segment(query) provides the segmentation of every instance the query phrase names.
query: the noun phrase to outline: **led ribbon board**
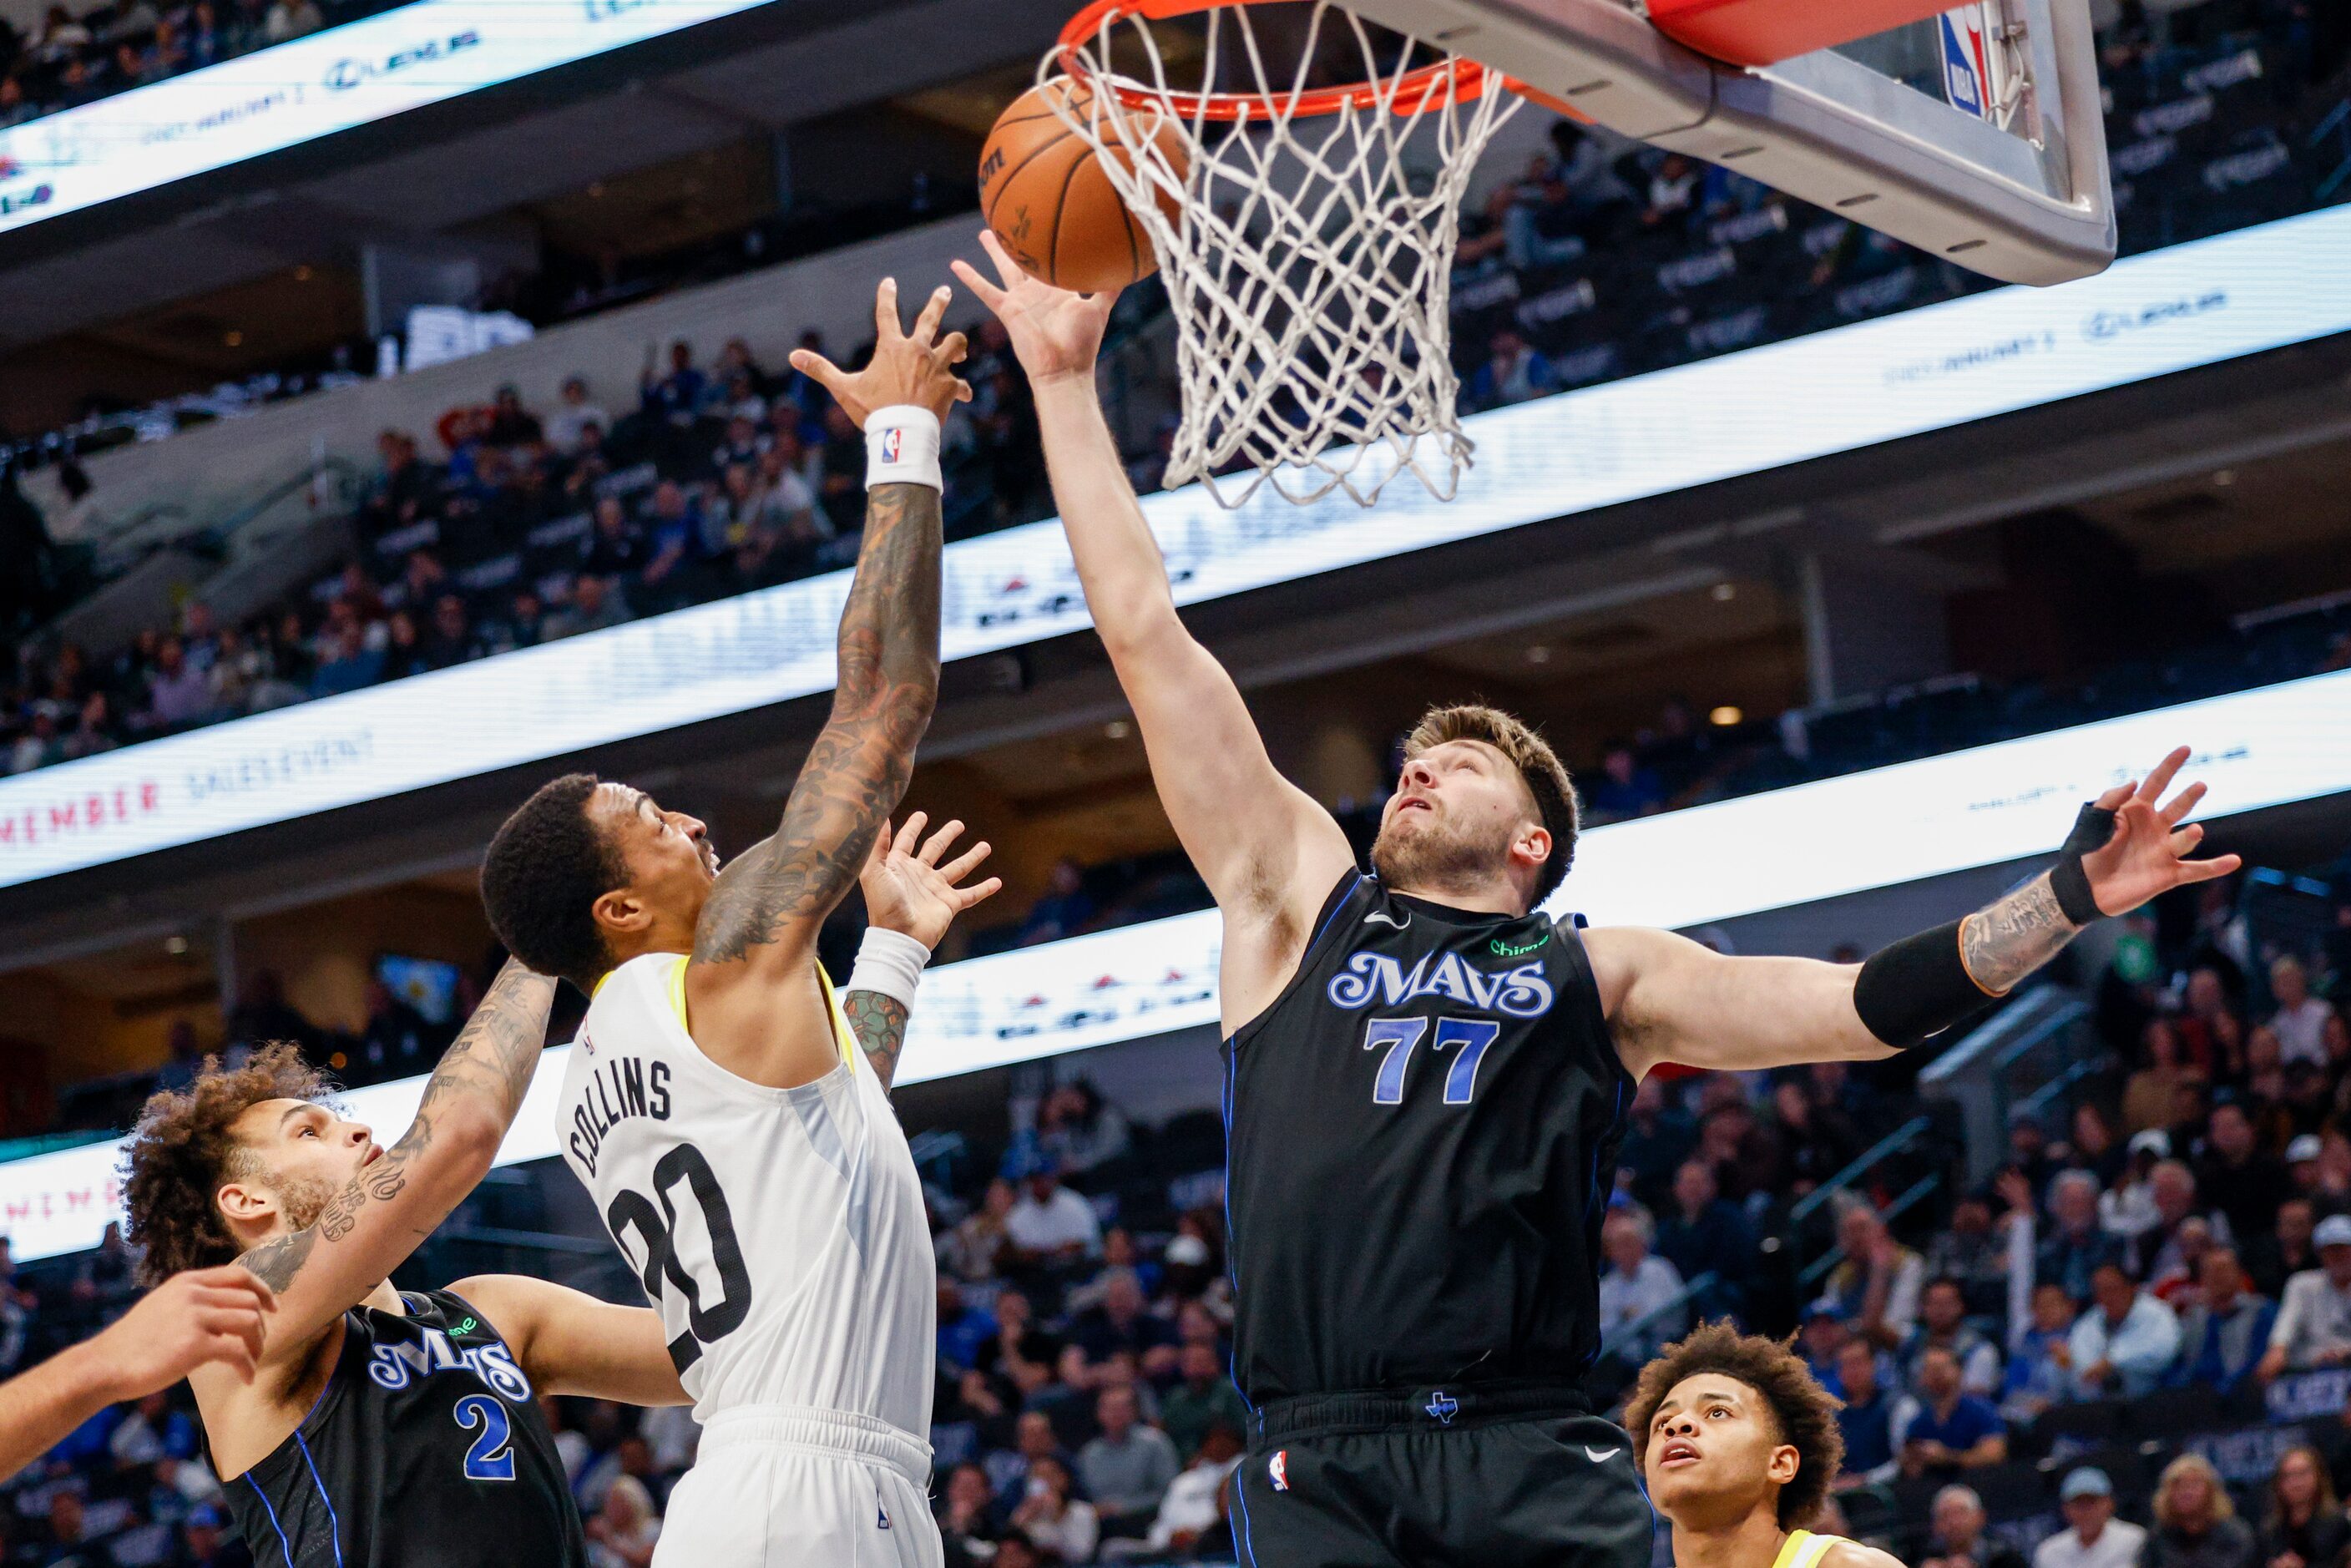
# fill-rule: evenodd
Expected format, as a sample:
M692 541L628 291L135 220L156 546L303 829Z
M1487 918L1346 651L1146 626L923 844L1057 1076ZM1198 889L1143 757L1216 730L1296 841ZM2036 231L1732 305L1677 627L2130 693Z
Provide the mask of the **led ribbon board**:
M2351 329L2351 207L2340 207L2132 258L2102 276L2050 290L2008 288L1486 413L1464 422L1479 444L1476 465L1449 505L1398 488L1368 513L1343 498L1298 508L1270 496L1228 513L1195 487L1144 501L1186 604L1912 435ZM0 886L11 885L821 693L834 684L834 640L850 576L842 571L0 779ZM1061 527L1049 521L955 544L946 550L943 657L963 659L1084 629L1090 625Z
M2187 772L2211 786L2205 819L2351 790L2351 672L2339 672L1588 831L1580 841L1576 867L1547 908L1583 911L1596 922L1678 928L2050 852L2071 827L2079 802L2138 772L2183 740L2197 748ZM927 977L912 1019L899 1083L924 1082L1217 1022L1220 917L1206 911L941 967ZM119 1144L98 1144L0 1165L0 1228L24 1260L93 1248L120 1207ZM549 1051L498 1159L505 1165L555 1155L572 1131L556 1122L566 1047ZM348 1112L388 1139L413 1119L425 1080L420 1076L346 1094Z
M751 8L767 0L422 0L408 5L0 131L0 234L193 176Z

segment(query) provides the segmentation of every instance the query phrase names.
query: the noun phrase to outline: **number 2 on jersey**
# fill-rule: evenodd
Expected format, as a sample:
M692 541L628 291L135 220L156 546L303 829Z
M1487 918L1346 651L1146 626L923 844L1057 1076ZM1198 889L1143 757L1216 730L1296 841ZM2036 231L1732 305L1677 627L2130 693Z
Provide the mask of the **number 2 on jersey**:
M1450 1050L1455 1052L1446 1081L1443 1102L1447 1104L1471 1103L1480 1060L1500 1033L1499 1021L1448 1018L1439 1019L1430 1050L1436 1054ZM1429 1019L1415 1018L1372 1019L1367 1021L1364 1045L1366 1052L1386 1047L1375 1074L1373 1096L1375 1104L1402 1104L1405 1078L1412 1054L1429 1026Z
M644 1250L641 1281L649 1298L658 1305L666 1283L679 1291L687 1306L688 1328L667 1346L672 1359L681 1375L701 1357L705 1346L738 1328L747 1315L753 1291L727 1202L708 1161L695 1145L683 1143L670 1149L653 1166L653 1198L625 1189L614 1195L606 1216L609 1229L625 1254L630 1250L622 1238L624 1230L636 1229ZM716 1301L705 1307L703 1289L677 1257L674 1244L679 1215L671 1190L683 1180L702 1214L718 1281Z
M512 1481L516 1476L516 1461L511 1444L511 1417L503 1403L492 1396L475 1394L460 1399L455 1406L455 1418L462 1429L470 1433L479 1427L480 1434L468 1449L465 1461L465 1473L468 1479L490 1481Z

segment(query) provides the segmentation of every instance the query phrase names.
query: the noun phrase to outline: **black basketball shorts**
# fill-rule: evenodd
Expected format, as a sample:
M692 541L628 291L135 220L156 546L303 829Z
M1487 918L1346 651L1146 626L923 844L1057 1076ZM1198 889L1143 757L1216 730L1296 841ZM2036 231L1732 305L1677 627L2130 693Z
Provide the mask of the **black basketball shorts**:
M1562 1390L1429 1391L1405 1396L1387 1393L1308 1397L1273 1403L1253 1418L1251 1448L1236 1475L1230 1516L1242 1568L1650 1568L1655 1521L1625 1430L1593 1414L1579 1394Z

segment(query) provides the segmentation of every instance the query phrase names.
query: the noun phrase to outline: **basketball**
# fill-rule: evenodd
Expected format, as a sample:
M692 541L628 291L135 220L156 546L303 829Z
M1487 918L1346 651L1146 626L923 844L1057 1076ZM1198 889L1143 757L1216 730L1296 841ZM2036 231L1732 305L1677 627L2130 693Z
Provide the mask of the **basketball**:
M1092 93L1085 85L1057 80L1030 89L1011 104L995 123L984 148L977 175L982 212L991 228L1022 268L1054 286L1083 293L1120 289L1153 273L1157 264L1148 235L1135 221L1086 139L1073 132L1054 110L1057 101L1079 115L1088 113ZM1160 126L1156 144L1180 177L1186 166L1182 139L1173 126ZM1107 154L1132 167L1126 152L1114 147ZM1173 217L1176 204L1162 192L1161 203Z

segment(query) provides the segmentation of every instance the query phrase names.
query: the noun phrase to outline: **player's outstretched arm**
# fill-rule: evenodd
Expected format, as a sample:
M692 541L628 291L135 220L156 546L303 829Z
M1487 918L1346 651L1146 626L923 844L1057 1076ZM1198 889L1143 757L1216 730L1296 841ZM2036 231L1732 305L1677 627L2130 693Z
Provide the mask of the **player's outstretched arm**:
M1090 611L1139 724L1159 794L1183 845L1227 916L1260 922L1277 935L1274 968L1285 978L1315 913L1332 886L1354 863L1352 850L1330 813L1279 774L1230 674L1188 632L1177 613L1163 559L1111 438L1095 390L1094 363L1114 295L1081 296L1053 287L1024 273L990 233L981 235L1001 285L960 260L956 272L1004 323L1033 386L1052 486ZM1227 997L1228 1022L1238 998Z
M2206 792L2200 782L2163 799L2190 752L2181 747L2142 780L2118 785L2085 808L2054 867L1966 917L1893 944L1859 967L1794 958L1723 956L1670 933L1635 928L1594 929L1585 938L1621 1056L1636 1077L1662 1061L1737 1071L1811 1061L1877 1059L1924 1042L2006 993L2051 959L2094 919L2127 913L2168 889L2230 874L2242 862L2233 854L2189 861L2205 831L2184 821Z
M935 706L939 673L941 497L935 465L937 421L970 391L951 369L966 352L962 333L934 341L950 292L942 287L926 303L911 335L902 329L894 281L885 279L876 293L877 343L871 365L852 376L805 350L794 352L793 365L818 379L862 426L886 413L868 433L873 456L863 536L839 632L837 687L828 722L810 749L775 835L739 856L718 878L702 915L686 985L696 1040L706 1047L762 1049L772 1037L772 1009L778 988L814 989L810 971L816 932L856 881L885 821L905 790L915 749ZM903 480L885 477L927 439L928 476Z
M643 1407L690 1404L668 1347L661 1316L651 1308L617 1306L552 1282L522 1276L495 1275L470 1278L453 1284L449 1290L476 1309L510 1349L538 1393L605 1399Z
M916 810L893 835L885 821L860 878L869 922L868 933L842 998L842 1008L863 1054L886 1090L893 1081L921 970L957 915L1001 891L1001 879L993 876L967 886L958 886L985 862L992 847L982 840L943 866L940 860L965 829L961 821L952 821L925 840L927 814Z
M489 1169L524 1097L540 1058L556 983L509 959L428 1081L413 1121L400 1140L329 1199L311 1227L261 1243L238 1261L277 1293L278 1311L270 1326L265 1361L307 1354L318 1333L385 1280L475 1187Z
M277 1307L270 1288L247 1270L232 1264L177 1274L150 1292L110 1327L0 1386L0 1482L11 1478L105 1406L167 1388L204 1364L218 1363L249 1382L259 1366L265 1343L265 1326Z

